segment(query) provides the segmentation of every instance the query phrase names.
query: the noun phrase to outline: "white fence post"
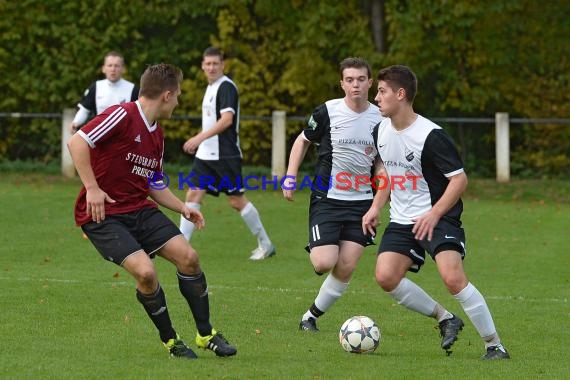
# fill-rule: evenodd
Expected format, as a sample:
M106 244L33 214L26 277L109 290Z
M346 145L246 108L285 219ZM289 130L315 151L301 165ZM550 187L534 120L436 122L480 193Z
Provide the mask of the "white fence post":
M62 174L66 177L70 178L75 177L76 173L74 165L71 156L67 147L67 143L71 135L69 127L75 115L76 111L75 109L68 109L63 110L62 124L61 143L61 168Z
M285 165L286 159L286 111L273 111L272 116L272 175L281 178L285 175L286 171Z
M509 128L509 114L507 113L499 112L495 114L496 149L496 181L502 183L509 182L510 178L510 151Z

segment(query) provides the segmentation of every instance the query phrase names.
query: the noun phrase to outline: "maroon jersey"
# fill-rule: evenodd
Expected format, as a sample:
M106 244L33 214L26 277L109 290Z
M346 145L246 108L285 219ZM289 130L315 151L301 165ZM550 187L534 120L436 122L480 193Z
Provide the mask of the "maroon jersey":
M77 133L86 140L91 148L91 164L99 187L111 197L117 203L105 203L105 215L129 213L145 207L157 207L156 203L149 199L149 184L148 179L156 172L162 172L162 164L164 145L163 130L156 121L152 126L148 124L138 101L111 106L94 118ZM77 198L75 208L75 219L78 226L93 220L86 212L86 190L83 185Z

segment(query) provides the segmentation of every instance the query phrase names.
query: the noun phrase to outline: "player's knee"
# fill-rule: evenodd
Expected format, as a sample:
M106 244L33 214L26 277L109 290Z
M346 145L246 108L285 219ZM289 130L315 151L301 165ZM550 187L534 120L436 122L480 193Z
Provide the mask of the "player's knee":
M332 269L330 266L326 265L317 264L313 264L314 270L317 273L322 274L327 273Z
M177 264L178 270L182 273L199 273L199 258L197 253L190 245L184 255L182 255L178 261L178 266Z
M346 283L350 281L352 277L352 275L356 267L356 263L342 263L339 261L334 267L332 270L333 275L340 281L344 282Z
M321 257L317 258L312 258L311 256L311 259L315 272L320 273L326 273L332 270L335 264Z
M156 272L153 267L146 267L139 270L135 273L136 280L141 290L148 290L149 293L155 289L156 289L158 282Z
M399 283L401 278L390 273L377 269L375 273L375 279L378 284L384 291L389 292L396 288Z
M237 211L241 211L246 205L248 201L247 200L244 196L229 196L228 198L228 202L233 209Z
M442 274L442 279L445 285L449 292L453 295L457 294L467 286L468 282L466 276L462 273L450 273L448 274Z

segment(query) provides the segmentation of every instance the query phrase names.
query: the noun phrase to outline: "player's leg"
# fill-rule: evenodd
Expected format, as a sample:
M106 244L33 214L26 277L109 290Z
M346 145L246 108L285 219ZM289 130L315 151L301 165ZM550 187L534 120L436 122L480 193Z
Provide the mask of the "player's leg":
M202 200L205 194L205 190L195 189L188 189L186 193L185 200L186 206L193 209L200 210ZM188 220L181 215L179 228L183 235L186 240L190 241L195 228L195 224Z
M197 357L176 332L172 325L167 306L165 294L158 280L154 266L151 260L143 250L131 255L124 261L123 266L135 279L137 284L136 296L138 301L142 304L147 314L159 332L160 338L163 343L173 357L181 357L193 359Z
M188 187L185 196L185 203L187 207L200 210L202 200L206 192L206 188L209 184L214 182L214 178L208 175L208 163L195 157L193 164L192 174L185 183ZM187 241L190 241L195 228L194 224L182 216L180 216L180 221L179 228Z
M483 296L473 284L469 282L464 272L462 258L459 252L455 250L445 250L437 253L435 258L440 275L450 293L457 299L479 334L485 343L485 347L488 352L482 357L485 359L506 359L511 358L502 344L489 309Z
M323 282L313 303L309 309L303 316L300 325L300 329L316 331L316 320L329 310L338 299L344 294L348 287L350 280L364 249L363 245L350 241L340 241L339 246L331 245L312 248L311 259L316 271L330 272ZM315 330L311 329L313 326Z
M315 272L319 276L332 270L336 264L338 260L340 249L340 239L342 226L342 222L338 221L331 221L331 213L336 212L333 206L325 199L312 196L309 209L309 229L308 233L309 237L306 249L309 253L309 257ZM316 320L323 315L326 310L322 310L313 302L302 317L299 326L299 330L317 332ZM342 293L346 289L346 285L329 274L323 283L318 293L322 293L325 289L336 289L336 291ZM326 308L322 304L321 308Z
M166 303L166 298L163 290L159 283L154 265L133 234L130 226L136 225L136 213L131 214L110 216L100 223L88 223L82 227L90 238L90 240L104 258L122 267L133 276L136 282L136 297L157 329L161 340L172 356L188 358L196 358L194 352L187 347L177 334L172 325Z
M262 260L273 256L277 252L264 227L257 209L243 193L232 192L228 194L228 201L231 207L240 213L240 215L252 234L256 237L258 245L251 253L250 260Z
M382 288L386 292L402 306L426 316L434 318L438 321L442 338L441 347L447 351L457 339L457 335L463 327L463 321L447 310L420 287L405 276L408 271L418 272L424 262L424 250L417 242L411 230L412 226L407 226L390 223L385 229L379 249L379 253L377 259L375 276L377 282Z
M303 331L310 331L314 332L318 331L316 324L317 319L323 315L340 295L346 290L348 283L337 280L330 272L322 284L314 301L304 314L299 325L299 329ZM331 271L336 264L339 256L339 245L327 244L325 245L312 247L310 250L310 259L315 272L320 275Z
M214 168L216 173L220 180L217 190L227 194L230 206L240 213L240 215L252 234L256 237L258 245L251 253L250 260L261 260L275 255L276 251L274 246L267 233L261 220L260 215L256 207L248 199L244 194L245 189L243 185L241 159L227 159L218 161Z
M245 195L241 196L229 196L229 201L232 207L240 212L240 215L251 232L256 238L258 246L251 252L250 259L253 260L262 260L273 256L276 254L276 250L265 229L257 209L248 199Z
M354 221L330 221L331 212L335 212L335 206L325 202L316 202L311 205L309 239L310 259L316 274L322 274L330 272L324 281L313 303L303 316L299 326L301 330L312 331L317 331L316 320L324 314L342 295L346 291L353 273L366 245L370 244L370 236L363 235L360 220L361 215L360 211L352 206L346 210L345 217L352 219L352 213L356 213Z
M236 354L237 350L218 332L213 328L210 322L210 313L207 281L204 272L201 270L198 256L196 252L180 234L169 239L161 249L158 254L174 264L177 269L177 274L180 292L187 301L194 319L198 331L196 341L199 347L212 350L218 356L230 356Z

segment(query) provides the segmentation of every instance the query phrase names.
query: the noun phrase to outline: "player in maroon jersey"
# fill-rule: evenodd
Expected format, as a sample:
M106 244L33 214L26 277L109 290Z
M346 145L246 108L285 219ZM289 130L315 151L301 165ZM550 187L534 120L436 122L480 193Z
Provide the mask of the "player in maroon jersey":
M121 266L134 277L136 284L136 296L159 332L160 338L173 357L196 358L195 353L190 349L173 328L166 303L165 293L160 285L152 259L156 254L176 265L180 291L188 303L198 331L196 341L197 346L214 351L217 356L230 356L236 354L236 350L210 323L209 301L206 277L201 269L197 252L191 247L175 224L159 210L157 204L177 212L195 224L197 228L203 228L204 220L201 212L189 208L165 186L160 186L164 145L163 132L157 120L161 118L170 118L178 102L182 73L180 69L168 64L156 64L148 67L140 78L140 96L137 101L111 106L92 120L69 140L68 146L78 173L83 183L75 205L75 220L104 259Z

